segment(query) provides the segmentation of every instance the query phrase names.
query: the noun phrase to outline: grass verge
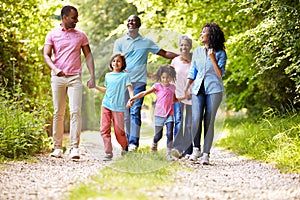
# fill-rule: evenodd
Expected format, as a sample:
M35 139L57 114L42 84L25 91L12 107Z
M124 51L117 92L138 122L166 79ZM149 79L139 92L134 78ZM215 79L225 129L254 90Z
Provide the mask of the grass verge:
M160 198L157 193L157 188L163 186L171 186L175 177L173 172L182 167L178 162L171 162L166 160L165 155L165 151L161 150L154 154L150 152L150 148L142 148L135 152L131 152L112 163L109 167L102 169L99 174L92 177L90 183L86 184L82 183L71 191L69 198L70 200L91 199L112 199L116 200L120 199L124 200L125 199L151 199L158 199Z
M243 155L270 163L274 163L278 168L284 172L293 172L300 173L300 115L296 113L291 113L284 116L277 116L273 115L257 119L237 118L230 118L225 120L225 128L229 133L228 137L221 139L218 143L218 145L224 147L237 153Z

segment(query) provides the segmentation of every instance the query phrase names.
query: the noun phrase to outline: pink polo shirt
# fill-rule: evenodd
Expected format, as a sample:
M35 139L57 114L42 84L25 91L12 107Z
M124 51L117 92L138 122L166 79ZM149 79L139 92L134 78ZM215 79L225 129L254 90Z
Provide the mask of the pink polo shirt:
M61 70L67 75L74 75L81 74L82 70L81 61L81 47L85 46L89 44L88 39L85 33L76 29L69 29L67 30L60 26L54 29L48 33L45 40L45 44L53 46L54 52L54 57L53 61L56 67ZM55 73L52 71L52 76Z

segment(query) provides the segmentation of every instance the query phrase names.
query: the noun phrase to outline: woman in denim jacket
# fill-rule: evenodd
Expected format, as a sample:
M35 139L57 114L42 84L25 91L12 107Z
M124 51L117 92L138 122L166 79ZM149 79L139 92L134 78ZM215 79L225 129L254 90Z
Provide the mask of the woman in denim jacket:
M202 29L200 37L204 46L195 49L192 58L191 66L186 85L184 90L187 98L189 95L189 88L193 82L192 93L192 132L194 140L193 143L193 152L189 159L192 161L196 161L201 156L201 147L200 143L202 127L202 120L204 123L204 140L203 153L201 159L201 163L205 165L209 165L209 156L214 136L214 124L216 113L221 102L224 90L224 86L222 80L222 76L224 75L227 56L225 50L225 42L224 33L218 25L214 23L206 23Z

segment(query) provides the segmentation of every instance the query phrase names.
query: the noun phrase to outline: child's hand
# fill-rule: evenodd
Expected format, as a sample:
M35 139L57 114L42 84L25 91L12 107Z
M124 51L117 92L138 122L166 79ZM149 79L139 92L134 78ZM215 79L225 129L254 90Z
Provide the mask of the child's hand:
M132 106L134 102L134 100L129 99L126 105L126 109L127 108L133 107Z
M184 97L181 97L177 98L179 103L181 101L187 98Z
M192 94L190 93L191 92L186 90L185 93L185 99L190 100L192 99Z

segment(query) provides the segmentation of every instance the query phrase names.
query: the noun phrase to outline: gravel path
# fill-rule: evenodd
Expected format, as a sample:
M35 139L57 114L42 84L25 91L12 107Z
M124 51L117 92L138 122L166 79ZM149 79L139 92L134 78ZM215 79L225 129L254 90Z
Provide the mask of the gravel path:
M213 148L211 154L211 165L206 166L199 164L201 163L192 164L188 161L180 161L183 165L195 169L190 171L181 171L176 174L175 187L168 187L163 190L160 190L162 199L198 199L243 200L293 200L300 199L300 174L288 174L282 173L275 167L258 161L254 161L234 154L228 151L223 150L219 148Z
M213 147L211 155L211 165L203 167L200 163L192 164L188 161L183 160L179 160L182 165L191 168L191 170L183 170L177 172L174 186L170 187L158 188L155 193L147 193L150 197L159 194L160 199L205 199L209 200L216 199L235 199L239 200L243 199L274 200L287 200L300 199L300 174L284 174L274 167L257 161L253 161L233 154L228 151ZM99 134L96 132L82 133L82 140L80 149L81 155L81 160L76 162L69 160L66 153L62 159L51 158L46 155L40 155L36 157L34 162L25 161L13 162L7 162L0 166L0 200L11 199L52 199L54 200L63 199L70 189L80 182L85 182L89 181L89 176L98 173L100 169L110 164L100 160L103 155L103 149ZM116 160L120 152L116 149L114 152Z

